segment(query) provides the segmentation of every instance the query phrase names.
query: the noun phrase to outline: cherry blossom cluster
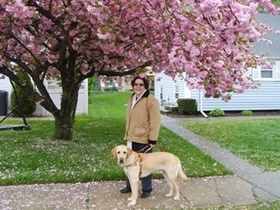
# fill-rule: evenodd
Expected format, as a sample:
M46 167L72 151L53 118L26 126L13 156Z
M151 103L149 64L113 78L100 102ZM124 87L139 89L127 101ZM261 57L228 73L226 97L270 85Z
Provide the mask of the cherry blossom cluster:
M20 69L28 72L33 77L41 77L46 74L55 77L62 77L66 70L74 70L74 76L86 78L95 75L103 75L120 76L131 73L130 69L136 69L146 63L152 66L154 72L163 72L173 78L180 73L186 73L188 86L192 88L205 89L207 97L221 97L225 100L229 99L228 92L242 92L248 88L255 88L256 84L249 78L244 75L247 69L264 63L265 59L260 55L256 55L251 52L252 43L263 40L264 35L272 29L263 24L257 23L255 17L261 6L269 14L278 15L279 11L270 0L120 0L116 1L108 0L73 0L69 1L53 0L0 0L0 73L10 70L16 65Z

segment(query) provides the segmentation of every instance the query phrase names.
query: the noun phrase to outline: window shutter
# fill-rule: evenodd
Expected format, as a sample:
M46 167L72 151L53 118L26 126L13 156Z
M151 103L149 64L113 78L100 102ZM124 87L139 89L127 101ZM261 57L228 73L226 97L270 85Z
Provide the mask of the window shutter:
M252 70L252 74L253 80L260 80L261 76L260 77L261 70L259 66L257 68L253 68Z
M276 80L280 80L280 61L276 61L276 78L275 76Z

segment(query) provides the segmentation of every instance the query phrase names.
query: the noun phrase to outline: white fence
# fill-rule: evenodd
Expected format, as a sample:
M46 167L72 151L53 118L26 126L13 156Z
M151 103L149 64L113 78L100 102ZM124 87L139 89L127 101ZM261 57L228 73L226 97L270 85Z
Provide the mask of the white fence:
M77 115L87 115L88 113L88 81L86 80L85 79L81 85L79 92L78 101L76 112ZM60 108L61 95L62 91L61 87L57 84L59 83L55 81L45 81L45 85L53 101L58 108ZM8 93L8 107L10 104L10 96L12 91L12 87L8 78L7 77L4 79L0 79L0 90L7 91ZM52 114L47 111L41 106L42 105L36 104L36 109L34 113L34 116L52 116Z

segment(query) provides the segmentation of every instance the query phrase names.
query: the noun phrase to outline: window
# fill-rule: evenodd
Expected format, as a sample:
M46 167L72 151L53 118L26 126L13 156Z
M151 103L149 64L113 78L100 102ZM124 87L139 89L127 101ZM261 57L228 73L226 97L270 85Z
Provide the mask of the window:
M271 63L272 65L269 64L269 65L258 66L257 68L253 68L251 72L251 74L254 80L272 81L276 80L280 80L280 60L275 60L277 61L271 60L272 61ZM248 73L250 73L249 70Z
M269 61L271 62L269 62L264 65L260 67L260 79L277 79L275 78L276 62L272 60Z
M177 84L175 87L175 99L178 99L179 97L179 88Z
M261 72L261 78L264 79L272 79L273 77L273 69L263 69L262 67Z

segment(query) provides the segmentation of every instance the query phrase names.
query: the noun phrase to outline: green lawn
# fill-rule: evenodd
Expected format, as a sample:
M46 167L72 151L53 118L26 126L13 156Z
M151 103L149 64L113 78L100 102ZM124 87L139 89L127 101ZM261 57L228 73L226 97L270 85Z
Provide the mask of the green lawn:
M124 180L124 173L110 154L110 150L116 145L126 143L123 139L125 122L125 105L131 93L104 92L106 93L93 93L89 101L89 116L77 116L75 123L74 139L70 141L52 140L54 121L50 120L28 119L31 129L27 131L0 131L0 185L9 185L43 183L69 183L105 180ZM247 160L258 159L255 164L267 169L267 171L278 171L279 167L279 152L279 120L255 120L253 121L219 121L208 123L196 122L182 123L186 127L210 140L215 141L232 152L238 151ZM184 170L189 177L201 177L232 174L229 171L183 139L161 126L159 141L164 147L165 151L171 152L179 156L182 161ZM227 206L202 208L212 210L217 209L221 210L228 209L254 209L258 210L267 209L275 210L279 209L280 201L270 202L240 206ZM21 124L21 121L10 118L2 122L8 124Z
M185 122L179 123L184 127L209 140L216 143L229 151L254 165L259 167L266 172L280 171L280 119L274 119L272 120L234 120L226 121L222 120L214 121L192 122Z
M225 206L213 207L195 208L188 208L188 210L279 210L280 208L280 200L275 200L277 201L269 202L262 202L254 204L243 205Z
M89 110L89 116L77 116L74 129L74 137L72 141L52 140L51 138L54 128L54 121L50 120L31 119L27 119L31 129L26 131L11 131L9 130L1 131L0 140L0 185L30 184L37 183L65 183L86 182L96 180L124 180L124 173L110 154L111 149L116 145L127 143L123 140L125 124L125 105L131 92L120 93L116 92L95 93L90 97ZM183 167L188 177L200 177L232 174L224 166L217 164L215 160L201 152L201 151L167 129L162 127L160 133L159 141L164 147L165 151L171 152L179 156L182 161ZM20 121L10 118L4 121L6 123L20 123ZM156 178L161 178L159 174Z

